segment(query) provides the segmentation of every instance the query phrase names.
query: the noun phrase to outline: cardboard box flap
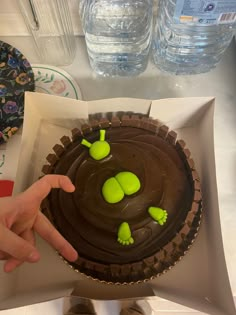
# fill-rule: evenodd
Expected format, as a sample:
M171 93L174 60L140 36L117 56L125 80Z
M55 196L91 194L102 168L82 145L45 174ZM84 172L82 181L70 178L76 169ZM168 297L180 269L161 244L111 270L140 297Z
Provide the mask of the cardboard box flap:
M109 117L109 113L113 115L119 115L119 116L123 113L133 113L147 115L149 114L150 108L152 102L149 100L142 99L124 98L115 98L111 99L106 99L102 100L90 101L88 103L88 111L89 115L98 114L98 113L105 114Z
M191 97L186 98L178 98L179 105L180 106L176 107L176 98L164 99L165 104L163 107L163 100L154 100L151 105L150 112L150 117L156 118L161 117L168 127L172 129L176 129L180 127L189 127L197 124L205 114L206 110L206 107L212 106L214 101L214 97L196 97L198 98Z
M183 114L179 115L171 108L174 107L174 99L169 99L164 110L164 116L168 126L174 126L178 129L181 123L183 127L189 126L190 123L195 126L195 132L188 131L184 138L194 158L201 181L203 200L203 221L201 225L199 234L189 253L183 258L184 262L179 263L174 269L168 272L165 276L175 279L170 285L161 276L158 282L156 281L151 282L152 288L157 295L181 304L206 312L213 314L236 314L227 272L222 241L217 190L216 181L214 147L214 122L213 118L214 110L214 99L202 98L203 102L200 106L199 99L194 99L189 98L179 100L182 105L187 107L188 112L191 108L195 111L196 117L189 111L189 115ZM158 100L151 108L150 114L157 115L162 114L158 105ZM228 293L224 298L217 286L218 282ZM170 115L176 115L177 117L181 116L180 120L174 120ZM167 112L172 112L168 117ZM198 140L204 138L204 142ZM204 256L208 258L203 261ZM178 268L180 272L175 272ZM204 282L204 286L200 285ZM219 256L219 249L221 253ZM207 147L205 143L208 143Z
M25 92L25 115L31 115L30 112L31 110L35 110L41 118L49 120L53 120L58 118L71 119L88 119L88 102L74 99L69 99L62 97L52 95L44 94L33 92ZM25 117L25 118L27 122L27 117Z

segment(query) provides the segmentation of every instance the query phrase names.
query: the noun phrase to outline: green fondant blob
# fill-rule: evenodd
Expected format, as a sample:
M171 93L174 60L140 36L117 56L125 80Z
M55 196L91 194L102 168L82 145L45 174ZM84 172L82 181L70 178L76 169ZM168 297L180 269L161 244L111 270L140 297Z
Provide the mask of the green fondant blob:
M134 239L132 237L130 228L128 223L126 222L124 222L119 226L118 231L118 237L117 239L120 244L125 245L130 245L134 243Z
M103 185L102 189L102 193L105 200L109 203L116 203L120 201L124 198L124 195L131 195L137 192L140 188L141 187L140 182L137 176L131 172L120 172L114 177L109 178Z
M100 140L96 141L93 143L92 144L85 139L82 140L81 143L82 144L87 147L89 148L89 153L92 158L96 160L100 160L108 156L110 152L110 146L108 142L106 141L105 140L105 130L101 129L100 132Z
M89 150L89 153L92 158L96 160L100 160L108 156L110 152L110 145L105 141L97 141L93 143Z
M165 221L166 222L168 214L167 211L162 209L158 207L149 207L148 210L149 214L153 219L153 220L157 221L160 225L164 225Z
M105 200L109 203L117 203L123 199L124 197L124 193L120 185L114 177L110 177L112 178L107 179L103 185L102 189L102 193Z
M116 179L119 183L123 190L126 196L127 195L131 195L135 193L140 190L141 185L139 179L134 173L126 171L118 173L115 177Z

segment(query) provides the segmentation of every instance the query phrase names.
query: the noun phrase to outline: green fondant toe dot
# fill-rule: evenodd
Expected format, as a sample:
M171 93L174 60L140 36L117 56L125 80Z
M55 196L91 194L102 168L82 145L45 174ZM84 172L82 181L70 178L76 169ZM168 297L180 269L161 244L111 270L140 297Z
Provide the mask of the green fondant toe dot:
M105 200L109 203L116 203L120 201L124 198L124 193L121 187L117 181L114 177L110 177L112 178L107 179L103 185L102 189L102 193Z
M149 206L148 211L150 215L153 219L153 220L157 221L160 225L164 225L164 224L167 220L168 215L167 211L162 209L158 207L150 207Z
M125 245L129 245L134 243L134 240L131 235L131 231L128 223L126 222L124 222L119 226L118 231L118 237L117 239L120 244Z
M129 242L131 244L135 243L134 242L134 240L131 236Z
M131 195L137 192L140 188L141 187L139 179L134 173L126 171L118 173L115 177L116 179L119 183L123 190L126 196L127 195Z

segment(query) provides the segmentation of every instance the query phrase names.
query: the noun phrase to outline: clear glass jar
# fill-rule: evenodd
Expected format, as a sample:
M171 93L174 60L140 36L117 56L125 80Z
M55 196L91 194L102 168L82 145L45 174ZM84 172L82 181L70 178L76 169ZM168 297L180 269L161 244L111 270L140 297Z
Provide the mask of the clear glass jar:
M19 0L20 9L28 27L34 39L39 57L41 63L47 63L53 65L59 66L71 64L75 56L76 46L70 12L67 0Z

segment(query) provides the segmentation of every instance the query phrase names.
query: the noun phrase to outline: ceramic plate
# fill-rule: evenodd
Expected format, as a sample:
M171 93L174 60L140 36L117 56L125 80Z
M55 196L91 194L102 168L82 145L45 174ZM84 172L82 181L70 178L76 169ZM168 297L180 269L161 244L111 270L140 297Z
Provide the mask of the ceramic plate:
M28 61L20 51L12 46L4 42L0 41L0 144L7 141L18 129L22 125L23 121L24 111L24 91L34 91L35 86L34 83L34 75L30 64Z
M32 67L34 72L35 80L36 91L42 93L51 94L70 98L77 99L82 99L81 91L78 85L72 77L65 71L59 68L53 66L47 65L34 64Z

